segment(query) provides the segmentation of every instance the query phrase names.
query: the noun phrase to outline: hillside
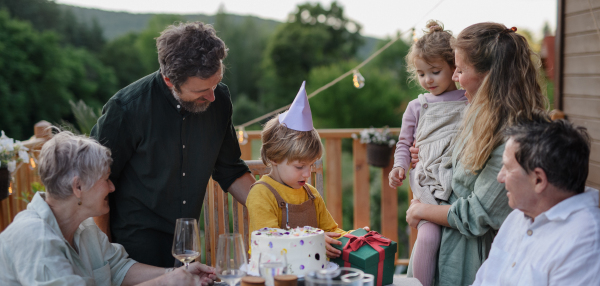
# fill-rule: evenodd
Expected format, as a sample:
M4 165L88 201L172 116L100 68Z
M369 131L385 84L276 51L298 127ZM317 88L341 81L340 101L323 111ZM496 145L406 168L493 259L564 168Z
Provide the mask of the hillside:
M71 10L77 19L84 23L91 24L95 19L103 30L103 36L109 41L130 32L140 32L145 29L149 20L154 14L137 14L125 12L117 12L59 4L62 9ZM259 26L270 33L275 31L276 27L281 24L281 22L261 18L253 16L231 15L235 22L242 22L249 18L253 18L254 22ZM363 46L358 50L357 56L362 59L366 58L373 50L379 40L371 37L364 37L365 41ZM207 23L214 23L215 15L195 14L181 15L189 21L201 21Z

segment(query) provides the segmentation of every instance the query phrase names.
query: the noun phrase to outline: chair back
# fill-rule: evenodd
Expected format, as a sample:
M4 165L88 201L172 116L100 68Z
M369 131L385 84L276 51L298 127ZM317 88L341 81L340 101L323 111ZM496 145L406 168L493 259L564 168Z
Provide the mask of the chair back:
M249 221L247 208L230 195L222 190L217 182L211 179L208 184L204 200L203 210L204 216L204 235L206 264L215 267L218 236L225 233L238 233L242 234L246 250L249 250ZM311 167L311 176L308 183L314 186L323 197L323 166L322 159L318 159ZM270 173L271 168L263 164L262 160L247 160L245 161L254 177L258 180L262 176Z

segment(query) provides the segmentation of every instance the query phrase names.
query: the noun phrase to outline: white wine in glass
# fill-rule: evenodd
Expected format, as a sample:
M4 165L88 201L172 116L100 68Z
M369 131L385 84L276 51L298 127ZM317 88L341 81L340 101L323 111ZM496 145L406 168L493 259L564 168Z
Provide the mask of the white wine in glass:
M246 274L247 260L246 252L241 234L237 233L232 234L223 234L219 236L217 254L216 275L223 281L227 283L231 286L235 286Z
M200 256L200 239L197 220L192 218L181 218L176 220L176 225L172 249L172 255L186 266L186 270L190 263Z

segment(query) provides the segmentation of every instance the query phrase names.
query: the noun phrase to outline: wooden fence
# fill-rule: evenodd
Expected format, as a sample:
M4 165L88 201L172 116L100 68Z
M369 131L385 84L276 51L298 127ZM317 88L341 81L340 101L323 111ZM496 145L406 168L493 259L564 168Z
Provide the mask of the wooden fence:
M342 220L342 139L351 138L351 134L358 134L362 129L318 129L321 138L325 141L325 155L323 159L325 167L325 198L327 206L335 221L341 224ZM361 143L357 140L353 140L353 167L354 173L353 180L354 226L342 226L347 229L354 229L370 225L370 174L366 156L366 145ZM22 164L15 172L11 195L0 203L0 232L7 227L18 212L26 208L26 202L21 199L22 194L31 195L31 183L40 182L37 170L28 164ZM387 167L381 169L381 226L380 233L394 241L398 241L398 190L388 187L388 180L387 176L391 170L392 164ZM51 135L46 130L50 123L43 121L34 126L35 134L33 138L23 143L33 151L33 155L36 159L42 146ZM252 140L260 140L260 131L248 131L248 143L240 146L242 151L242 159L246 160L257 159L252 157ZM412 230L410 237L409 254L416 237L416 230ZM400 128L391 128L390 132L399 133ZM407 260L398 260L399 264L407 264ZM409 190L409 202L412 197Z

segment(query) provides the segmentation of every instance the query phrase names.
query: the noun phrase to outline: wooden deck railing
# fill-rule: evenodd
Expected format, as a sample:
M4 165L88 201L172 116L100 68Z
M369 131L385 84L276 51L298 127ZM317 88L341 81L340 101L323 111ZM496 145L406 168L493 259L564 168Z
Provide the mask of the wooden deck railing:
M323 159L325 168L324 174L325 180L325 198L328 209L335 220L341 225L342 221L342 139L351 138L351 134L358 134L362 129L318 129L321 138L325 141L325 154ZM354 222L353 226L341 226L346 229L354 229L370 225L370 173L366 158L366 145L361 143L357 140L353 140L353 168L354 172L353 181ZM0 231L4 230L10 223L16 214L26 208L26 202L20 199L21 194L31 194L31 183L40 181L36 169L31 167L27 164L22 164L15 173L15 180L12 186L12 195L0 203ZM379 232L383 235L398 242L398 191L388 186L387 176L391 170L391 162L388 167L382 168L380 173L381 179L381 228ZM47 122L43 121L34 126L35 136L23 143L29 148L33 150L34 156L38 155L42 145L50 136L45 128L51 125ZM260 131L248 131L248 144L241 145L242 159L246 160L257 159L252 157L252 140L260 140ZM412 230L410 236L409 254L417 232ZM399 133L400 128L391 128L390 132ZM407 260L398 260L399 264L407 264ZM412 197L409 190L409 202Z

